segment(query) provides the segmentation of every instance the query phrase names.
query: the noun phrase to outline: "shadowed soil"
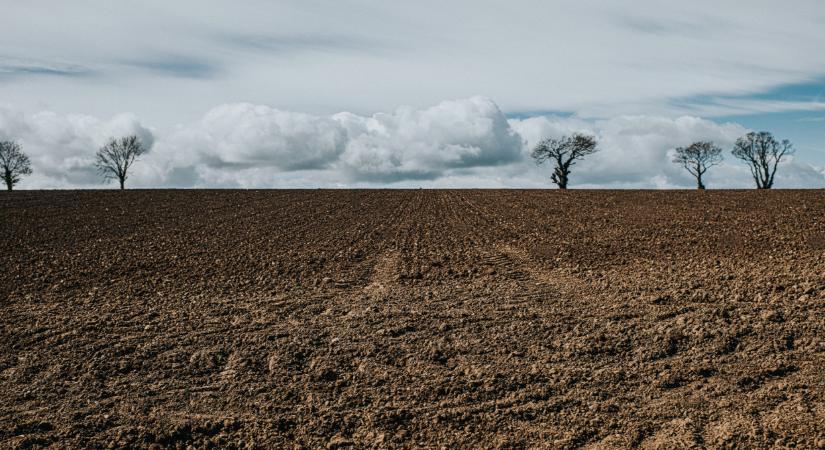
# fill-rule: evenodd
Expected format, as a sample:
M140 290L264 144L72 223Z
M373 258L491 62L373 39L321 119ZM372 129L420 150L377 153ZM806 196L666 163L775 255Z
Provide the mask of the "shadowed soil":
M553 448L825 448L825 192L821 191L347 191L161 191L13 192L0 195L0 448L55 447L265 448L528 447Z

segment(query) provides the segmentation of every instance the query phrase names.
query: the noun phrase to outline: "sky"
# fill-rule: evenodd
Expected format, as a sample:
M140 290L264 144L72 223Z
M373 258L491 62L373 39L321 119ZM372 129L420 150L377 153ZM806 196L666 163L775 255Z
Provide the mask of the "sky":
M729 153L735 139L751 130L767 130L794 143L798 151L780 166L776 187L825 188L825 3L820 0L706 0L684 1L422 0L414 2L363 0L194 1L0 0L0 139L18 141L32 160L34 172L20 183L20 189L109 188L92 166L95 151L110 137L136 133L152 149L135 165L126 187L238 187L242 188L357 187L550 187L550 167L534 165L528 154L539 139L577 132L593 133L600 142L599 152L574 166L571 188L689 188L695 185L688 172L672 163L674 148L699 140L712 140L725 149L725 161L707 174L708 188L748 188L754 185L747 168Z

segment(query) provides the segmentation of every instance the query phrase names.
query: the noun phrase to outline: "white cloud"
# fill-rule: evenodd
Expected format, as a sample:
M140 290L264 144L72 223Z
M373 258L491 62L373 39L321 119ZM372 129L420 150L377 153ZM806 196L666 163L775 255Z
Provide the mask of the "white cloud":
M99 178L92 166L96 150L105 143L109 137L136 133L149 148L154 144L155 138L151 129L145 126L133 114L119 114L107 120L103 120L87 115L62 115L47 111L31 114L27 114L9 107L2 107L0 111L0 138L19 142L32 161L34 172L31 176L24 179L21 187L53 188L92 187L99 184Z
M272 167L284 170L313 169L324 168L337 159L346 144L346 134L336 121L328 118L299 113L279 111L266 106L247 104L232 104L217 107L209 111L199 123L173 136L177 145L196 148L209 165L218 167L235 165L244 166Z
M598 137L600 151L577 165L573 171L572 183L579 187L650 188L693 188L694 181L686 171L672 163L673 149L700 140L712 140L724 149L724 162L708 172L705 182L711 188L749 188L754 184L746 167L729 153L736 139L748 131L744 126L733 123L719 123L691 116L685 116L674 119L663 117L641 116L622 116L606 120L584 120L577 118L563 118L550 116L510 121L512 127L527 139L528 149L542 137L581 132L592 134ZM789 159L781 165L777 178L777 187L825 187L825 177L811 165ZM541 172L549 175L549 168L538 168Z
M253 180L268 186L283 182L285 172L328 170L325 177L313 179L317 183L323 181L337 186L342 183L377 182L389 183L411 179L434 179L451 170L499 165L516 161L521 157L521 140L510 128L506 119L495 103L488 99L475 97L469 99L443 102L436 106L420 110L404 107L392 113L361 116L350 113L340 113L330 116L318 116L277 110L261 105L241 104L225 105L214 108L195 124L179 128L160 144L156 164L164 169L160 172L172 174L175 168L188 165L197 166L198 179L222 185L249 186ZM302 184L301 178L289 175L289 179Z
M222 105L208 111L200 120L164 133L155 132L131 114L121 114L105 120L85 115L62 115L51 112L28 114L9 108L0 109L0 138L19 140L33 161L35 173L23 181L21 188L99 187L100 179L91 167L95 150L110 136L137 133L148 143L154 143L153 150L135 165L129 187L362 187L379 186L412 187L549 187L549 167L536 167L529 157L530 149L540 138L578 132L590 133L598 137L601 151L574 166L572 187L655 188L693 187L693 182L688 173L672 163L672 149L699 140L712 140L726 149L724 163L708 172L707 183L710 188L746 188L752 185L748 170L726 150L748 129L736 123L719 123L695 117L622 116L605 120L550 116L507 120L493 101L480 96L467 99L446 101L429 108L400 107L393 112L364 116L349 113L321 116L277 110L266 106L247 104ZM796 159L787 160L778 173L777 187L825 187L823 171Z
M427 109L400 108L394 114L377 114L370 117L363 117L344 112L333 117L347 129L350 140L341 156L341 166L356 180L396 181L402 179L434 179L451 169L474 167L496 166L512 162L519 158L522 144L520 138L511 130L505 117L494 102L481 96L464 100L446 101Z

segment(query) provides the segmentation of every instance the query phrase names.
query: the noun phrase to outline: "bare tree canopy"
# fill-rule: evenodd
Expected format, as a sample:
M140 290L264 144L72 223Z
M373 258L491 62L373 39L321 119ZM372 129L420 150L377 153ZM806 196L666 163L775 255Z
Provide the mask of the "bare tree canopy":
M694 143L687 147L682 147L676 148L676 154L672 162L681 165L696 178L698 189L703 190L706 188L703 182L702 178L709 168L719 164L723 160L721 148L710 141L700 141Z
M12 190L14 186L18 183L23 175L28 175L32 173L30 159L22 151L21 147L17 142L9 141L2 141L0 144L0 174L5 182L8 192Z
M554 168L551 180L561 189L567 189L571 167L579 160L597 151L597 141L595 137L577 133L570 136L564 136L560 138L550 138L540 141L532 151L532 157L538 166L549 160L553 162Z
M764 131L760 132L751 132L736 141L732 154L747 163L758 189L772 189L777 168L783 157L795 153L792 143L788 140L777 141L770 132Z
M146 153L148 149L144 146L137 136L131 135L117 139L113 138L97 151L95 165L98 171L106 180L117 179L120 184L120 189L124 189L126 179L128 178L128 171L138 157Z

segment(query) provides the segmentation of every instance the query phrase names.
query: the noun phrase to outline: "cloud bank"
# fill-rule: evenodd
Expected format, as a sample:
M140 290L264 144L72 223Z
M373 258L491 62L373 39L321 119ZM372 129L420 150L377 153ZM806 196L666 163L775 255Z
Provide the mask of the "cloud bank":
M693 180L684 170L672 163L673 149L698 140L712 140L727 149L748 129L736 123L720 123L696 117L623 116L601 120L549 115L509 120L490 98L474 97L443 102L424 109L401 107L392 112L363 116L347 112L324 116L278 110L268 106L243 103L220 105L206 112L199 120L161 133L132 114L119 114L105 120L87 115L62 115L50 112L28 114L9 107L0 108L0 139L17 139L32 158L34 173L20 184L21 189L98 188L104 186L92 166L94 153L109 136L136 134L153 149L135 165L128 187L238 187L242 188L361 187L549 187L549 167L536 167L528 155L539 139L582 131L599 137L600 151L577 165L572 175L572 187L629 188L692 188ZM825 171L791 158L779 170L777 187L825 187ZM753 185L747 168L726 151L725 162L708 173L707 183L710 188L748 188Z

